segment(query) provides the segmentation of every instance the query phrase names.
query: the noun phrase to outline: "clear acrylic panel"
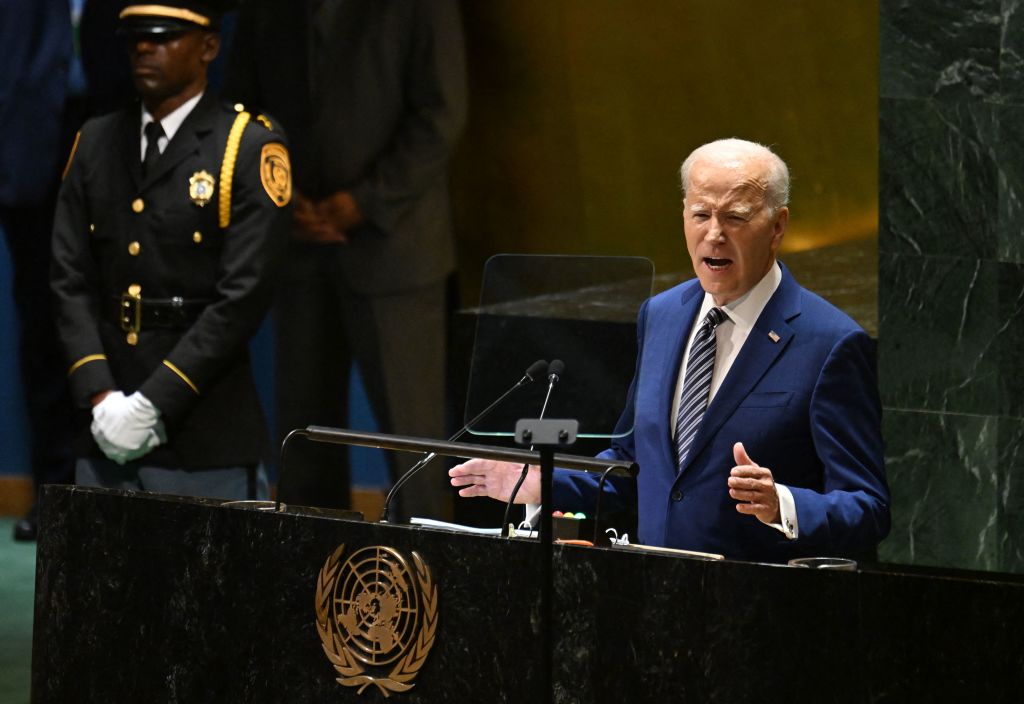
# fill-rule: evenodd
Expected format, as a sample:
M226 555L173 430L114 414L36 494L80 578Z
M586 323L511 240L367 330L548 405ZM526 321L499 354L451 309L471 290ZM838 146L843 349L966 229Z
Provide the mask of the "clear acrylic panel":
M582 438L612 437L636 366L636 316L640 305L651 293L654 271L652 261L641 257L617 257L501 254L493 257L486 263L477 322L465 413L467 423L514 384L536 360L561 360L566 367L552 393L543 417L578 419ZM536 382L524 386L469 431L477 435L513 435L517 419L539 417L548 389L546 371ZM620 436L632 429L619 429Z

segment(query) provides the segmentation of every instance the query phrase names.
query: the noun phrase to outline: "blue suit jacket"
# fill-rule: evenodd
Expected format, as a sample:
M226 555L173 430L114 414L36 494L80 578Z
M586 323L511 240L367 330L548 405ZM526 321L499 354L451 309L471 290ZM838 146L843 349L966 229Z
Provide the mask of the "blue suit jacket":
M640 541L649 544L722 553L728 558L779 561L798 556L852 554L874 547L889 531L889 493L885 478L873 341L852 319L818 296L800 287L783 266L781 280L709 407L681 473L677 474L674 444L670 435L669 414L686 339L705 295L696 278L645 301L638 316L638 365L617 431L633 430L600 456L637 461L641 469L635 485L627 480L615 482L612 491L622 499L638 502ZM728 495L727 478L734 463L732 446L741 440L753 461L772 470L775 480L792 489L799 523L799 538L790 542L781 532L735 510L736 501ZM558 470L554 483L558 505L577 510L593 510L597 482L591 474Z
M56 189L66 154L61 153L61 120L67 86L67 72L73 46L70 13L67 0L4 0L0 6L0 99L0 206L32 206L42 204Z

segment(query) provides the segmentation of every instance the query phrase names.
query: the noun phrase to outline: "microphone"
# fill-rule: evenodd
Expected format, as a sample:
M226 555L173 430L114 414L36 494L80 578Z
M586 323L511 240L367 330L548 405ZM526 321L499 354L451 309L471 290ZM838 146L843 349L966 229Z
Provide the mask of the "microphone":
M566 364L558 358L550 362L547 367L549 386L538 419L543 418L554 387L564 373ZM501 537L507 537L509 516L516 496L529 472L529 464L524 464L519 478L513 489L507 502L501 526Z
M548 366L549 393L552 386L558 381L565 370L565 365L563 361L559 359L554 359Z
M539 378L546 368L550 371L551 367L546 360L539 359L530 365L523 374L523 377L447 440L451 442L457 440L473 426L484 418L515 391ZM431 452L426 454L397 480L386 496L379 522L388 522L391 504L398 491L405 484L424 467L437 457L436 453Z
M537 359L524 373L524 377L518 383L520 384L532 382L543 372L546 365L549 366L545 360ZM481 416L478 416L475 420L479 419Z

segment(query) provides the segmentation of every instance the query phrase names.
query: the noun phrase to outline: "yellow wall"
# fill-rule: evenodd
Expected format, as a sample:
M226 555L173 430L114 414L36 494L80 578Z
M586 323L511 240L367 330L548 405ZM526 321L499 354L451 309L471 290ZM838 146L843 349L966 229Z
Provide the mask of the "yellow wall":
M877 154L878 0L464 0L470 87L470 120L454 164L456 223L463 288L469 302L475 298L483 263L494 252L524 252L646 255L653 259L659 272L691 272L682 243L677 169L686 154L698 144L720 137L739 136L771 144L789 163L793 177L791 226L783 248L791 251L877 235Z

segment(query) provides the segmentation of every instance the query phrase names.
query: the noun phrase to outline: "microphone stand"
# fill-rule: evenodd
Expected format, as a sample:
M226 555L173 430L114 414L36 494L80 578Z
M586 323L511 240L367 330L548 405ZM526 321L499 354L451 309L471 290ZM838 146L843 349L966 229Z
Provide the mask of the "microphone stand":
M542 661L542 688L549 701L553 701L552 685L553 681L553 565L552 522L553 479L555 458L554 448L571 445L575 442L579 424L575 419L546 420L536 419L521 419L516 426L516 441L520 444L529 444L539 451L541 474L541 515L539 533L541 549L541 639L543 644Z
M548 365L542 360L538 360L527 369L522 378L482 411L469 421L457 432L448 439L449 442L456 441L518 389L534 381L535 375L539 373L538 367ZM423 457L397 480L386 496L379 522L387 523L389 518L391 504L399 489L403 486L424 467L437 457L437 452L429 452Z
M529 471L529 464L524 464L520 476L512 490L506 505L500 529L501 529L500 535L504 538L508 537L509 533L509 519L514 500L526 478ZM543 404L538 419L543 419L549 401L555 384L558 380L558 376L553 373L549 379L549 384ZM531 444L530 450L534 449Z
M309 437L309 429L294 429L288 433L281 446L281 457L279 465L279 472L280 476L276 496L275 507L274 512L280 512L281 508L281 490L284 476L286 476L284 471L288 450L290 446L290 442L296 437Z

